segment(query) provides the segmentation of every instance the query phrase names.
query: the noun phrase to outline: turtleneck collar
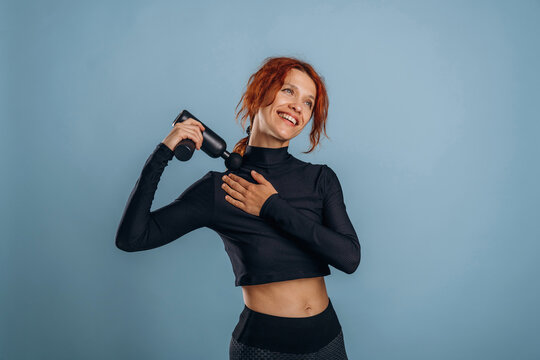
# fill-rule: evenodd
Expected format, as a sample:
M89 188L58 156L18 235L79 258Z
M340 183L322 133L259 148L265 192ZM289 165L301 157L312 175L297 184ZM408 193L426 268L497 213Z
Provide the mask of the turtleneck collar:
M243 164L264 165L271 165L281 163L291 158L291 156L288 151L288 146L277 148L272 148L262 147L247 145L243 157Z

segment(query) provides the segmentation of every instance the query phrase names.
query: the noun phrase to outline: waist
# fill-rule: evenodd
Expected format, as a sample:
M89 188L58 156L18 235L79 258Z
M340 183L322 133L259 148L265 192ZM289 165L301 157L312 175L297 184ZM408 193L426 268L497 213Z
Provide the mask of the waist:
M280 317L257 312L252 310L245 306L239 317L239 321L234 330L232 335L239 342L247 345L280 352L291 353L307 353L317 351L328 343L338 335L341 330L341 326L330 300L328 298L328 305L323 311L315 315L301 318L295 317Z
M322 277L304 278L256 285L242 286L244 300L245 306L254 311L270 315L285 317L294 317L298 318L316 315L327 308L329 301L323 276Z

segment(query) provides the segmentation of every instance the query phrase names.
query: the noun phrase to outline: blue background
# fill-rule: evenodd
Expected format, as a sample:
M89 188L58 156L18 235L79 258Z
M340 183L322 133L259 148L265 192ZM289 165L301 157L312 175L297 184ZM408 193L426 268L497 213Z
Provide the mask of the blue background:
M336 171L343 186L347 208L362 244L362 262L352 276L333 269L326 285L341 322L349 359L540 359L539 205L540 201L539 131L540 65L540 3L536 1L371 1L330 3L326 1L85 1L9 1L0 4L1 64L1 198L2 239L0 245L0 359L227 359L229 339L243 307L241 288L235 287L232 269L220 238L209 229L199 229L164 247L139 253L125 253L114 247L115 232L128 197L148 156L170 131L172 121L183 108L189 109L228 142L230 148L244 135L233 114L248 79L267 56L296 56L311 63L325 78L330 98L327 138L316 151L308 155L308 130L292 141L289 152L307 162L328 164ZM223 161L197 152L190 163L170 162L162 177L152 208L164 206L209 170L224 171Z

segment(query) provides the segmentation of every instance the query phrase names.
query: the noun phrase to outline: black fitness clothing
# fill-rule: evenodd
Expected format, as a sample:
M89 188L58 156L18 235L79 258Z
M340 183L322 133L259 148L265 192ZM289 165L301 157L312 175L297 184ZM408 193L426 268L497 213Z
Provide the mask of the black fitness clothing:
M239 320L232 334L229 348L230 360L270 359L291 360L346 360L347 358L342 330L340 323L330 300L326 309L320 313L313 316L297 318L275 316L254 311L245 306L239 317Z
M261 174L271 183L278 193L270 196L262 206L259 216L251 215L225 200L226 191L220 187L224 182L221 177L231 171L220 172L210 171L190 186L173 202L154 211L150 211L151 206L159 180L174 152L161 142L147 160L129 198L116 235L116 247L126 251L137 251L155 248L168 243L197 228L206 227L218 233L222 239L233 268L236 286L261 284L278 281L330 275L329 265L349 274L355 271L360 261L360 245L355 231L347 214L339 179L330 167L301 161L288 153L288 147L270 148L247 146L241 168L232 173L256 184L249 171L253 169Z
M348 360L342 332L340 332L332 341L316 352L304 354L296 354L275 352L255 347L250 346L240 343L235 339L231 337L229 348L229 359L232 360L294 360Z

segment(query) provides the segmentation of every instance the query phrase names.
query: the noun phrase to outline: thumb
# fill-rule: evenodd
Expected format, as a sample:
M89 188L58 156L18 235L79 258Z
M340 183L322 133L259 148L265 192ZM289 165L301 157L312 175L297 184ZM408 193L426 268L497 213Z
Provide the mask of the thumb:
M262 184L266 184L267 182L267 180L260 174L254 170L251 170L251 174L254 179L259 183Z

